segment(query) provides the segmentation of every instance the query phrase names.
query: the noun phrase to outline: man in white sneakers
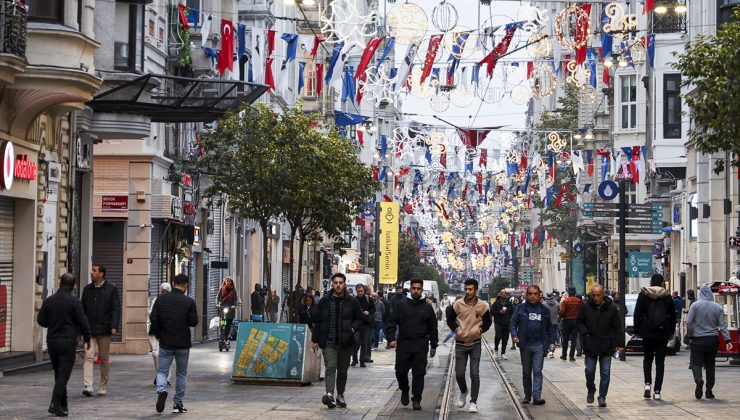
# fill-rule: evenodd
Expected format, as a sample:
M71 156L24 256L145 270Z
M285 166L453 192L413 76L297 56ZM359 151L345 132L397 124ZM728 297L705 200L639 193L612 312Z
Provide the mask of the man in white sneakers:
M447 314L447 323L450 329L456 333L455 360L455 373L460 392L458 403L459 408L465 407L468 391L466 380L466 371L469 359L471 383L469 412L477 413L477 401L480 385L479 369L481 353L481 342L482 334L486 332L492 324L492 319L487 303L477 298L478 282L474 279L468 279L464 282L465 296L462 300L456 300L452 306L448 307Z

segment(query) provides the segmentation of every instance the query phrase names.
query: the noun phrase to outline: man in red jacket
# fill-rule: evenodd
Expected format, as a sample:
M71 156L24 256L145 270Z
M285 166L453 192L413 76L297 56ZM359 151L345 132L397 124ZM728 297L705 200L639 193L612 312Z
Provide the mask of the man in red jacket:
M561 302L559 314L562 320L562 338L561 347L562 351L560 359L565 361L568 350L568 343L572 340L572 345L570 349L569 357L570 361L575 361L575 354L577 343L578 330L577 325L577 318L582 305L582 300L576 296L576 288L571 286L568 290L568 296Z

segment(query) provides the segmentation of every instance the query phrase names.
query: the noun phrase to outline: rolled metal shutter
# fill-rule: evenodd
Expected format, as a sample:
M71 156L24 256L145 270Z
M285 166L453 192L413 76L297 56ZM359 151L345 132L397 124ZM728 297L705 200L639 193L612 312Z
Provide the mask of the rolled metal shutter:
M124 292L123 285L125 237L125 222L119 221L96 221L94 224L93 235L93 247L92 264L97 265L103 265L106 269L106 281L109 281L118 288L119 292L121 312L121 321L123 317L123 300ZM113 342L122 342L122 330L120 324L117 328L117 334L111 337Z
M157 297L159 293L159 285L166 280L163 274L163 260L165 255L163 252L163 247L166 247L166 241L164 241L163 234L165 230L165 224L160 221L153 221L151 233L151 244L152 254L150 264L150 274L148 287L149 297Z
M11 350L12 303L13 267L14 215L15 200L8 198L0 197L0 286L4 286L5 301L6 303L4 313L0 314L5 320L5 335L0 342L5 342L4 346L0 347L0 352L7 352Z

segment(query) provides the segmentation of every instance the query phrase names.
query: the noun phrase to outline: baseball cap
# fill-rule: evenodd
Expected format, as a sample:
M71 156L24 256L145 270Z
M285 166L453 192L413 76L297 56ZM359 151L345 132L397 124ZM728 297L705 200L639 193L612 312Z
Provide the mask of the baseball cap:
M160 290L165 290L163 291L171 292L172 289L170 284L166 282L161 284L160 285Z

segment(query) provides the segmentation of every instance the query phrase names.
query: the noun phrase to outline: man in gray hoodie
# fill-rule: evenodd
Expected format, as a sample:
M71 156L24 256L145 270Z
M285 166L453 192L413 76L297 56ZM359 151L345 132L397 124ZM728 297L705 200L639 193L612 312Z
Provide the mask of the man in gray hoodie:
M718 331L721 331L726 343L726 350L730 351L732 346L728 329L725 323L723 308L714 301L710 285L705 285L700 288L699 299L690 308L687 319L687 327L691 345L691 362L694 379L696 385L695 392L695 398L701 399L703 391L702 365L706 370L706 398L711 399L715 397L712 391L715 381L715 359L719 348Z

